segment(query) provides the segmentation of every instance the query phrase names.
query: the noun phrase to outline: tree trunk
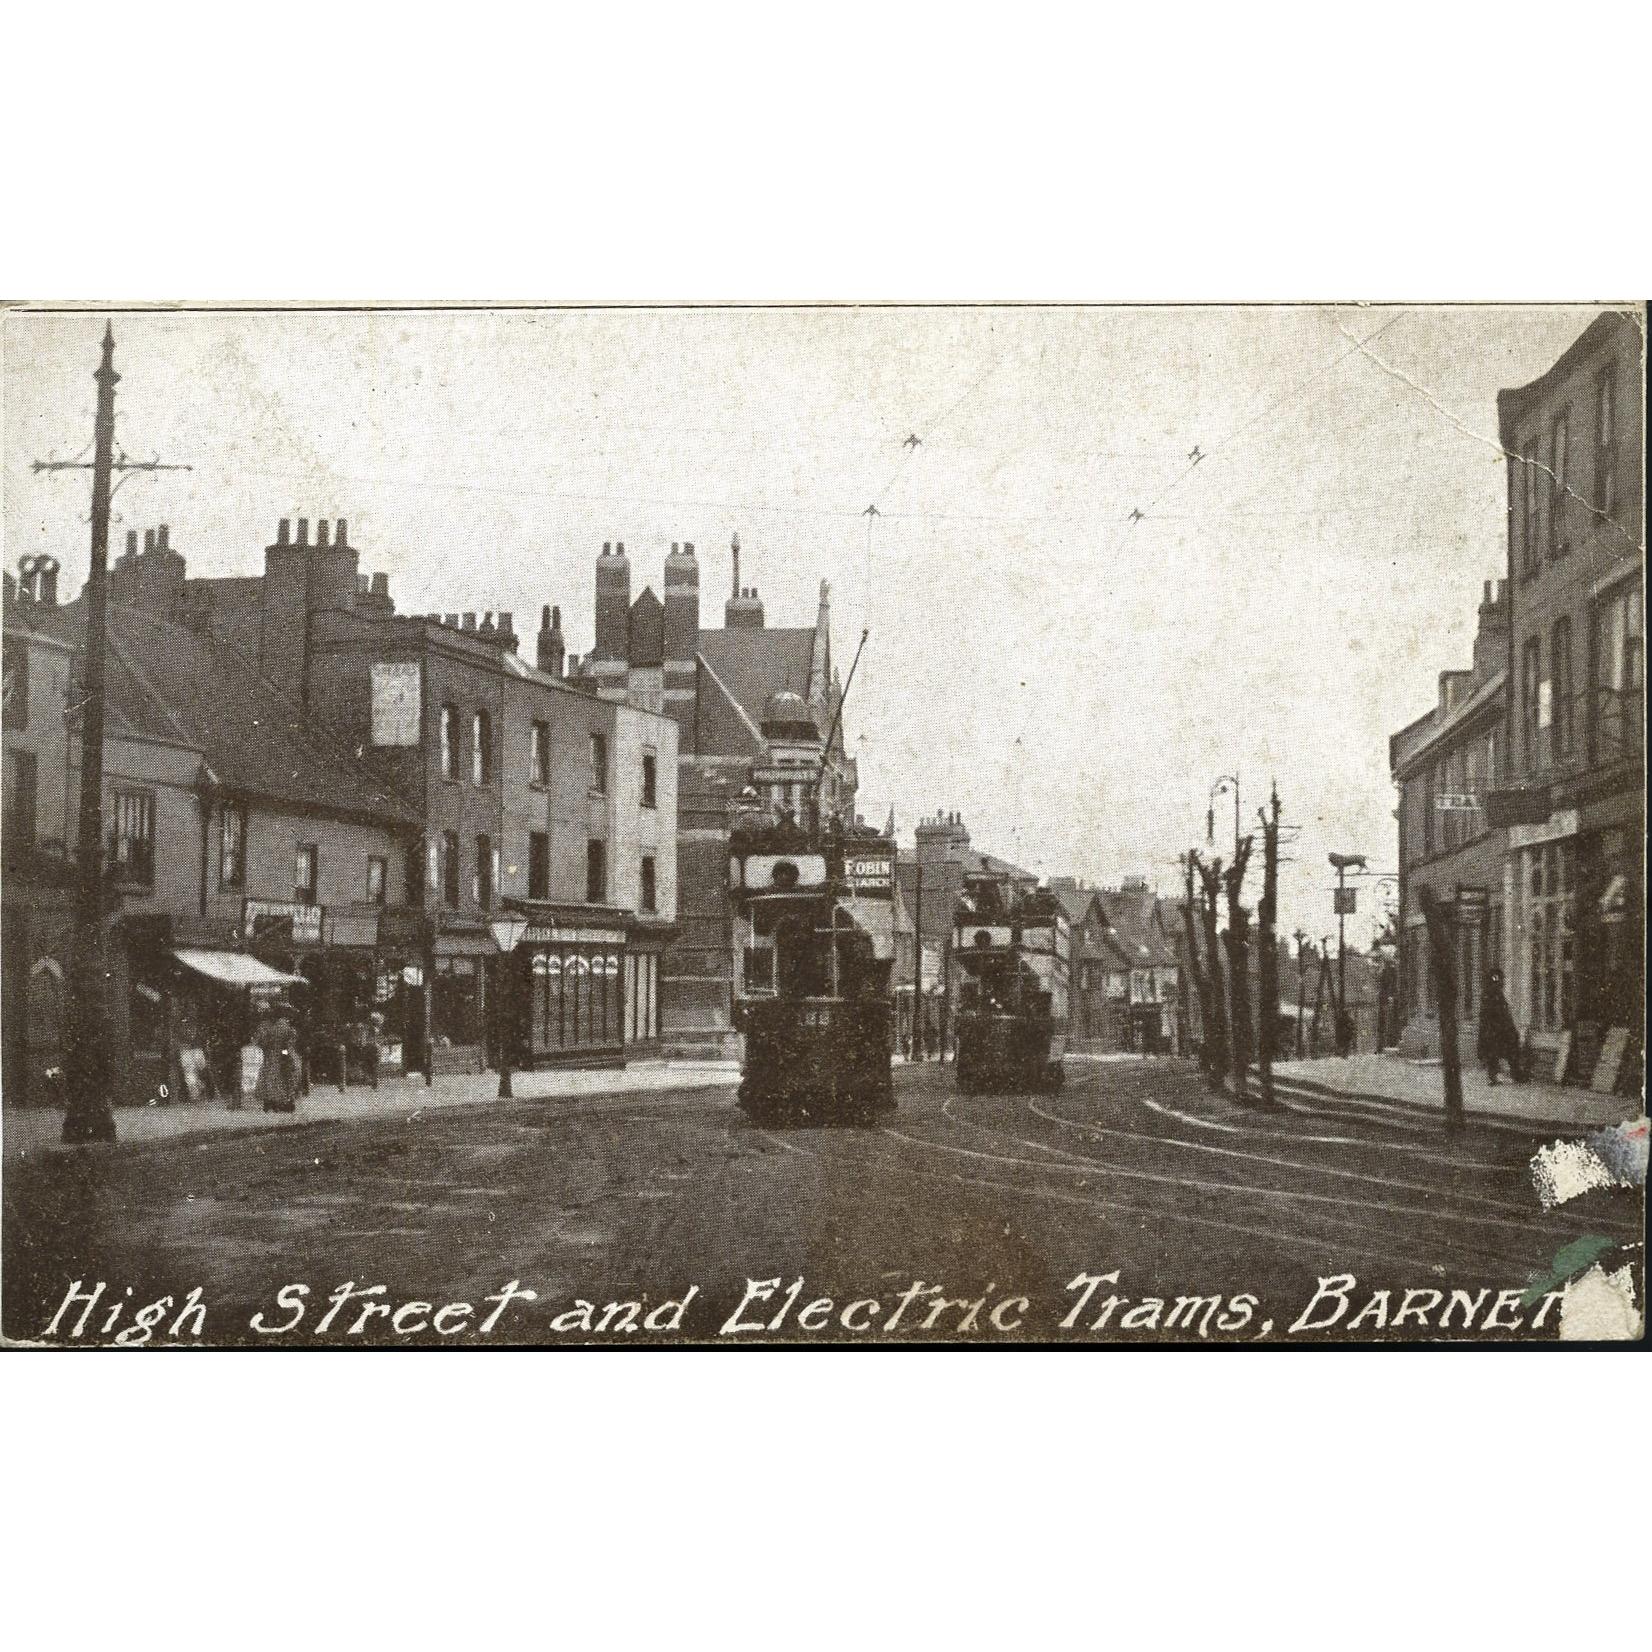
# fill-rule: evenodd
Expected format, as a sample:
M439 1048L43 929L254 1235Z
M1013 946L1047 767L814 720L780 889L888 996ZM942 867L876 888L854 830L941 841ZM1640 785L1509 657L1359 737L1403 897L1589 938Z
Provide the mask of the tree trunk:
M1275 1035L1279 1020L1279 988L1276 932L1279 800L1275 791L1271 804L1271 820L1264 818L1264 887L1259 909L1259 987L1261 1024L1258 1047L1260 1080L1263 1103L1270 1107L1275 1105L1272 1068Z
M1208 1073L1210 1062L1209 1052L1211 1029L1211 999L1209 981L1200 960L1195 909L1194 880L1194 858L1190 854L1185 863L1183 925L1189 972L1200 1009L1201 1039L1201 1064Z

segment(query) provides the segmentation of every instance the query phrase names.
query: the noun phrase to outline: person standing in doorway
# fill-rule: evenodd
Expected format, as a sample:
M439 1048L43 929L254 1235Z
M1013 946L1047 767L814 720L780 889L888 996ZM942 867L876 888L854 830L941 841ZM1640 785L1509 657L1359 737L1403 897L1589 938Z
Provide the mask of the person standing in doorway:
M1499 1066L1506 1065L1511 1079L1517 1083L1522 1082L1520 1038L1503 987L1503 976L1500 970L1492 969L1484 985L1476 1053L1485 1066L1489 1084L1497 1085Z

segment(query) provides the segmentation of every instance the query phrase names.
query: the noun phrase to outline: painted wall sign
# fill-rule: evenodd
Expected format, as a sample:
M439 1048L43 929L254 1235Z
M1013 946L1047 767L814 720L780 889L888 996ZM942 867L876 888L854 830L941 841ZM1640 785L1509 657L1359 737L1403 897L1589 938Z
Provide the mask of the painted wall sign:
M420 665L416 662L376 662L371 665L371 718L372 744L376 747L413 747L418 746L420 733Z

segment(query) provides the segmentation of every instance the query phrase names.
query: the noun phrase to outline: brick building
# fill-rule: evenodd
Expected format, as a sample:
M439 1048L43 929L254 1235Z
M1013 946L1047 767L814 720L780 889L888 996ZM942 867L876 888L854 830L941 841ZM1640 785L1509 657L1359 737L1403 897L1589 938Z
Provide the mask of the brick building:
M1426 887L1455 915L1459 1053L1472 1061L1486 976L1493 967L1504 968L1506 917L1503 876L1508 834L1490 823L1484 801L1503 775L1507 713L1510 602L1507 583L1501 580L1484 584L1471 667L1440 673L1436 705L1390 738L1390 772L1398 790L1399 954L1400 1049L1406 1056L1433 1056L1440 1054L1438 1000L1421 901Z
M104 773L105 882L112 910L106 953L111 994L105 1008L121 1103L178 1093L181 1051L200 1051L206 1065L196 1078L225 1090L237 1086L237 1054L249 1033L258 995L292 987L311 1051L336 1050L348 1027L380 1029L374 1041L393 1064L401 1054L399 950L385 947L380 924L402 908L404 866L415 817L393 790L308 725L300 707L228 648L146 610L113 600L108 607ZM74 674L66 668L33 685L31 717L55 726L50 822L37 822L37 833L69 834L77 807L80 759ZM35 602L30 621L76 665L84 640L84 602L59 607ZM66 974L70 930L64 927L58 963Z
M1503 899L1510 1003L1537 1051L1550 1051L1572 1033L1571 1071L1587 1078L1607 1028L1638 1030L1644 1025L1644 402L1644 316L1615 312L1599 316L1542 377L1498 396L1500 436L1507 456L1510 641L1506 782L1494 798L1493 818L1509 827Z
M677 925L659 963L660 1032L670 1046L717 1050L734 1047L731 1008L746 953L727 896L730 808L746 788L757 788L778 808L852 819L857 777L837 716L842 690L831 652L829 587L823 580L812 626L769 627L757 589L740 584L738 538L731 545L732 579L721 628L702 626L699 560L691 543L673 543L663 565L663 600L650 586L631 596L631 564L623 542L605 544L595 563L595 635L593 652L570 667L570 675L594 690L600 701L666 716L675 726Z
M417 1060L436 1071L475 1070L507 1050L517 1064L622 1059L630 1048L658 1040L658 957L673 924L675 897L675 725L660 713L611 704L565 678L559 614L544 610L533 665L522 659L511 613L397 614L384 573L365 574L345 523L281 521L258 577L192 579L161 528L112 569L112 583L237 653L303 710L307 725L340 742L411 809L416 825L403 868L409 907L399 938L416 956L406 971ZM498 932L512 914L527 920L511 957L502 957Z

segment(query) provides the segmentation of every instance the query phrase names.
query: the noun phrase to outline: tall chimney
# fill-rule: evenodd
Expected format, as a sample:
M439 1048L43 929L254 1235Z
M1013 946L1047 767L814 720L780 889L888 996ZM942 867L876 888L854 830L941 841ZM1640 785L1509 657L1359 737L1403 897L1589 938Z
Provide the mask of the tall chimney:
M562 632L559 606L546 606L542 608L540 631L536 640L536 668L547 675L560 678L564 675L565 646Z
M692 719L700 623L699 602L699 570L692 543L686 542L679 548L675 543L664 567L663 659L664 711L678 720L685 733Z
M609 662L622 669L628 662L628 643L630 600L630 566L623 541L611 546L605 544L603 555L598 559L595 576L595 624L594 655L598 661ZM605 675L621 675L618 670Z

